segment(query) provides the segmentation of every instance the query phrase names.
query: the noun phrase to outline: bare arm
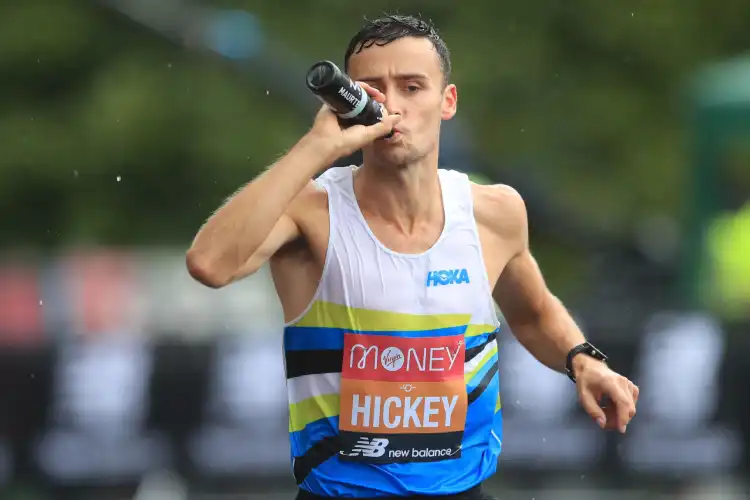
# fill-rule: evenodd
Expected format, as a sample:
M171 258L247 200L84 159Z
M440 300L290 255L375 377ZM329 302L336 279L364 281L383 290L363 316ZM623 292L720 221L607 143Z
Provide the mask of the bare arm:
M387 134L400 119L398 115L385 116L378 124L368 126L356 125L342 130L335 115L324 105L317 114L313 127L286 155L263 174L240 190L205 223L196 236L186 256L187 266L192 277L206 286L220 288L256 271L281 247L301 236L299 226L292 216L291 208L295 205L303 211L307 194L312 194L316 189L311 180L314 175L323 170L336 160ZM383 102L386 96L366 84L360 84L378 102Z
M311 178L335 159L332 151L328 151L318 143L304 138L284 157L256 179L241 189L210 217L197 234L187 254L187 264L189 272L196 280L209 287L219 288L253 273L282 246L300 236L299 228L288 212L293 203L304 203L305 188L313 190Z
M493 296L512 331L522 345L543 364L559 372L564 372L567 354L575 346L585 341L584 336L560 300L550 292L539 268L529 249L527 217L525 205L519 194L505 186L489 186L487 190L492 190L486 198L487 218L494 218L496 222L489 222L505 245L512 245L512 254L493 290ZM584 357L576 356L576 361Z
M535 259L527 249L512 259L507 265L494 290L493 295L514 334L525 348L541 362L552 369L564 373L567 354L573 347L584 342L585 338L573 319L560 300L551 293L547 288ZM584 357L576 357L573 361L580 361Z
M575 346L585 341L584 335L561 302L549 290L536 263L529 250L527 217L524 203L520 196L513 190L504 186L489 186L485 192L482 214L491 232L512 249L511 255L494 288L493 297L502 311L510 328L523 346L538 360L550 368L565 373L567 353ZM627 425L636 413L635 407L640 391L631 381L609 369L605 364L585 355L578 355L573 358L572 364L579 401L588 414L603 428L626 432ZM612 402L604 408L599 406L605 396Z

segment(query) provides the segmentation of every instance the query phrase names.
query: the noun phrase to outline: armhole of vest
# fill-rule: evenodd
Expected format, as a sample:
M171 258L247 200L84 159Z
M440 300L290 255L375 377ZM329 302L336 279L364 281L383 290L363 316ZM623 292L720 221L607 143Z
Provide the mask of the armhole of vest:
M476 241L477 247L479 251L479 259L481 264L484 287L487 295L487 299L489 308L488 312L494 320L493 323L496 328L500 326L500 321L498 317L496 307L492 293L493 291L490 285L480 237L479 236L479 230L474 211L474 200L472 190L472 183L467 174L463 179L467 194L469 206L467 214L470 220Z
M284 327L293 326L308 314L319 297L323 289L325 277L332 257L333 249L333 239L335 219L335 215L333 198L335 195L335 190L331 188L330 183L316 180L316 184L325 190L327 194L327 198L329 225L329 233L323 269L317 286L315 292L307 305L300 314L290 321L284 323Z

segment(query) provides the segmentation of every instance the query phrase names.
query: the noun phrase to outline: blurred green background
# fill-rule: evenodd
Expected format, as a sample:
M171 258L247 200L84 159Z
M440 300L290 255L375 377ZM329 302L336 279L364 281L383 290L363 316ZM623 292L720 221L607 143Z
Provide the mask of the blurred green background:
M452 50L460 99L460 118L470 132L473 150L484 159L480 164L450 166L480 172L496 183L521 174L542 190L546 199L577 224L610 237L634 240L650 220L670 227L681 226L692 200L690 105L684 94L689 79L709 64L742 54L750 45L750 2L664 1L599 2L587 1L470 2L426 1L362 3L322 0L314 2L208 1L202 5L245 10L256 16L258 37L269 61L280 47L295 59L288 74L301 80L307 65L323 57L339 61L350 36L360 25L363 16L398 11L422 13L436 22ZM194 50L169 41L101 4L71 0L32 0L4 4L0 18L0 157L4 247L50 249L73 244L130 245L163 243L186 246L203 219L228 195L288 149L309 125L311 112L293 104L252 71L238 71L184 33L177 35ZM572 293L586 258L559 238L549 241L540 235L535 247L553 284ZM748 171L746 143L737 169Z

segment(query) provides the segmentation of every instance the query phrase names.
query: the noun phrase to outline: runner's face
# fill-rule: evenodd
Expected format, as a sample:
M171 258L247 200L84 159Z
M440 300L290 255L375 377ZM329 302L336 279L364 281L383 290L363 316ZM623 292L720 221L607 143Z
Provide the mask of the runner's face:
M375 44L349 57L348 74L356 81L362 81L380 90L386 97L385 106L389 113L398 113L403 117L396 128L396 132L392 138L379 140L364 149L365 161L388 165L404 166L415 162L438 149L441 122L455 116L457 100L455 85L445 85L440 59L431 41L426 38L406 37L382 46Z

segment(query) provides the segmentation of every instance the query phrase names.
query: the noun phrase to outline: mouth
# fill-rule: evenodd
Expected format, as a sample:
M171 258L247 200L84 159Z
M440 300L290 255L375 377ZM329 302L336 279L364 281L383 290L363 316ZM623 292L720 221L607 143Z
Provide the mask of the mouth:
M392 142L400 137L403 134L398 129L394 128L390 134L380 139L383 141L388 142Z

